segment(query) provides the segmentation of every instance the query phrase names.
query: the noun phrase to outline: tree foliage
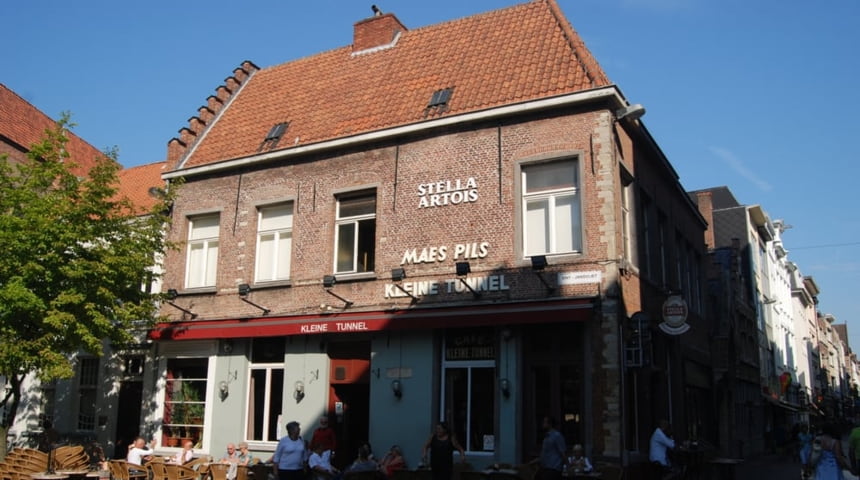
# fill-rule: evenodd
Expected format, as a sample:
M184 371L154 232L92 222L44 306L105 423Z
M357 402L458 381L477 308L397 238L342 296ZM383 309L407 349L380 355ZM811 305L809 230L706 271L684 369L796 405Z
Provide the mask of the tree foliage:
M9 383L0 403L6 413L2 426L11 427L19 403L21 381L31 372L46 381L74 376L72 356L81 351L101 356L103 341L120 346L132 341L134 333L156 319L156 297L142 288L156 273L152 270L157 257L167 247L163 233L169 219L168 210L171 195L165 195L152 211L142 215L128 200L119 197L119 164L113 151L98 159L85 177L78 177L73 171L75 165L65 149L68 116L64 115L56 128L45 132L43 140L32 146L25 161L18 163L0 157L0 373Z

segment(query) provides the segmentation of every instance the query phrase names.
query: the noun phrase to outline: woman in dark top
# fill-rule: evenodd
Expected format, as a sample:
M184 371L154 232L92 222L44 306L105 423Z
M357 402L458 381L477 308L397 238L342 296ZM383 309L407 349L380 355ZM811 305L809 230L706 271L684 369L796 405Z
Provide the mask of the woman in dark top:
M430 463L432 480L451 480L453 471L453 454L454 450L460 451L461 461L465 463L465 453L463 448L451 434L446 422L440 422L435 426L435 431L425 443L422 457L426 462L428 450L430 454Z

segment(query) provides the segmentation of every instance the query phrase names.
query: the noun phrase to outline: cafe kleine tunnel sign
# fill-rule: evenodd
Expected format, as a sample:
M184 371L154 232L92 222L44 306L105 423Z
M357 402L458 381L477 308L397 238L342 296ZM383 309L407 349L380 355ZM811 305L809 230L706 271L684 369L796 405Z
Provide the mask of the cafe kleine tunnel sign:
M679 335L688 331L691 327L686 322L688 314L688 309L687 304L681 295L672 295L667 298L663 304L662 309L663 322L659 324L659 328L665 333L671 335Z

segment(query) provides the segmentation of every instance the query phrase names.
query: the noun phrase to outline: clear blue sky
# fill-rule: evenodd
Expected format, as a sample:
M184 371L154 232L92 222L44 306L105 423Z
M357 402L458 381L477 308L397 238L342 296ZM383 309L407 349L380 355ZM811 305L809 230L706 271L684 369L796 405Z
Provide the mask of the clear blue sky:
M860 1L833 0L817 3L794 0L559 0L560 6L609 76L632 102L646 105L645 123L678 172L687 191L726 184L743 204L760 204L772 216L793 226L783 237L791 259L821 286L820 309L849 325L852 349L860 350L860 329L855 301L860 285L860 220L853 192L860 173L856 142L860 134L860 96L856 91L860 74ZM407 27L414 28L511 5L516 0L410 0L206 1L166 2L9 0L3 3L4 28L0 29L0 81L52 117L72 111L78 134L100 149L118 145L122 164L129 166L160 161L165 157L167 143L223 81L245 58L266 67L352 43L352 24L371 15L371 3L396 14Z

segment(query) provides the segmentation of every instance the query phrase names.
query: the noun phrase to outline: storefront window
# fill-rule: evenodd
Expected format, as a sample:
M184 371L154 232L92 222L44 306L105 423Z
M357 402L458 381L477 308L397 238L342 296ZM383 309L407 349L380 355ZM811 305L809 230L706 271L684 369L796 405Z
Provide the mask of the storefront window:
M168 359L167 364L164 413L163 422L162 445L169 446L180 446L184 440L190 439L196 444L201 441L203 434L206 402L207 384L208 358L191 358L189 359Z
M256 338L253 343L249 376L250 382L246 429L246 441L277 442L279 438L278 421L282 405L284 386L284 363L285 343L283 338Z
M451 330L446 337L444 348L444 420L448 421L458 440L467 452L491 452L495 450L495 426L494 417L496 396L495 379L496 375L495 362L495 341L492 329Z

